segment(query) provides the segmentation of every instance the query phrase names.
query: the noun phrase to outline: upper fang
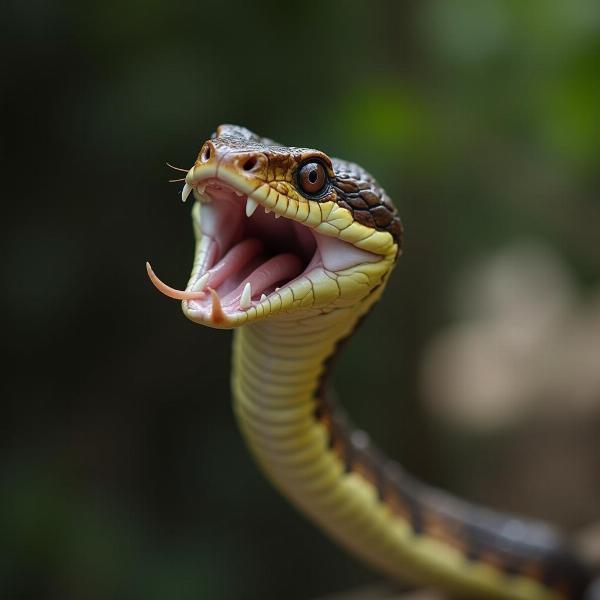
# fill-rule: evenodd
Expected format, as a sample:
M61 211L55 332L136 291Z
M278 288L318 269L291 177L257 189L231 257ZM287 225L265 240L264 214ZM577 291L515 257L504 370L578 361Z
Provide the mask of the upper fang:
M181 198L182 202L185 202L192 191L193 188L186 182L184 185L181 195Z
M258 203L254 200L252 198L248 197L246 204L246 215L247 217L251 217L255 211L258 206Z

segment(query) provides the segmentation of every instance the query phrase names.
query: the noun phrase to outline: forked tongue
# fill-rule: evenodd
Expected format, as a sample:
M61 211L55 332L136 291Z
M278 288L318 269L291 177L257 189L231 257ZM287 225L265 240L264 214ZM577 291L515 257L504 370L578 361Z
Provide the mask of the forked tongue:
M196 300L203 299L206 294L202 291L184 291L173 288L167 285L158 278L154 272L149 262L146 262L146 267L148 275L151 281L160 292L171 298L181 300Z

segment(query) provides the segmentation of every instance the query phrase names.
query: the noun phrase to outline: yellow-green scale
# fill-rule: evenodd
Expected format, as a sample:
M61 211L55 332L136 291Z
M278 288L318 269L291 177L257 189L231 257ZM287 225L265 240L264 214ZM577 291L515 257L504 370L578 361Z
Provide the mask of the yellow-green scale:
M374 486L359 473L347 469L335 452L330 447L328 429L314 416L318 401L315 397L327 358L331 356L338 341L350 335L358 319L368 308L367 304L357 307L337 310L329 314L290 320L280 317L236 329L234 340L232 384L235 410L241 429L258 462L275 485L295 505L356 555L389 576L402 581L437 586L463 596L529 600L556 600L562 597L558 593L525 576L509 576L494 566L476 561L469 561L458 549L425 534L415 534L409 522L395 513L380 499Z

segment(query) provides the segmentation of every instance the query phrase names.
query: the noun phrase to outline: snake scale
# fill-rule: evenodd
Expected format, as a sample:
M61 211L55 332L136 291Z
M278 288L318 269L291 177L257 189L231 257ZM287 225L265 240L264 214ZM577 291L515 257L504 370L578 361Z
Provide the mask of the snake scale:
M402 225L395 206L373 177L356 164L333 158L318 150L282 146L236 125L222 125L203 145L193 167L186 172L182 199L195 198L192 214L196 238L195 263L185 292L163 284L147 264L150 279L165 295L182 300L183 313L194 322L218 328L234 328L232 383L235 414L247 443L264 472L290 501L349 551L385 575L405 583L435 587L457 597L539 600L583 599L592 577L591 570L550 525L492 511L450 496L415 479L372 444L365 433L352 427L340 408L324 395L333 356L381 295L402 249Z

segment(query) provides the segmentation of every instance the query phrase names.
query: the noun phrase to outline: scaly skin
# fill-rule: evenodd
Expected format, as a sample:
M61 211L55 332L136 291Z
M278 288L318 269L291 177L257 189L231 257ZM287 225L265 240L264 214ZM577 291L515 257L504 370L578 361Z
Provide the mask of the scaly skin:
M320 151L283 147L237 126L222 126L203 147L194 166L187 172L184 195L194 192L193 220L197 243L194 265L186 293L181 291L184 312L192 321L218 328L235 328L232 379L235 413L249 446L267 476L290 501L354 554L388 576L404 582L437 587L460 597L541 600L580 598L591 577L587 569L549 526L475 507L416 481L370 443L365 433L351 428L343 414L325 398L325 383L332 357L381 295L400 251L401 227L397 212L379 184L359 166L329 157ZM208 291L195 289L215 260L216 233L202 221L203 206L214 201L203 189L204 183L216 180L280 216L300 223L329 238L336 238L369 253L366 260L338 270L317 265L245 309L223 309L217 292L212 292L212 304L200 308L192 298ZM327 167L328 187L317 200L301 192L297 181L298 166L317 158ZM231 223L217 223L214 230L227 237Z

